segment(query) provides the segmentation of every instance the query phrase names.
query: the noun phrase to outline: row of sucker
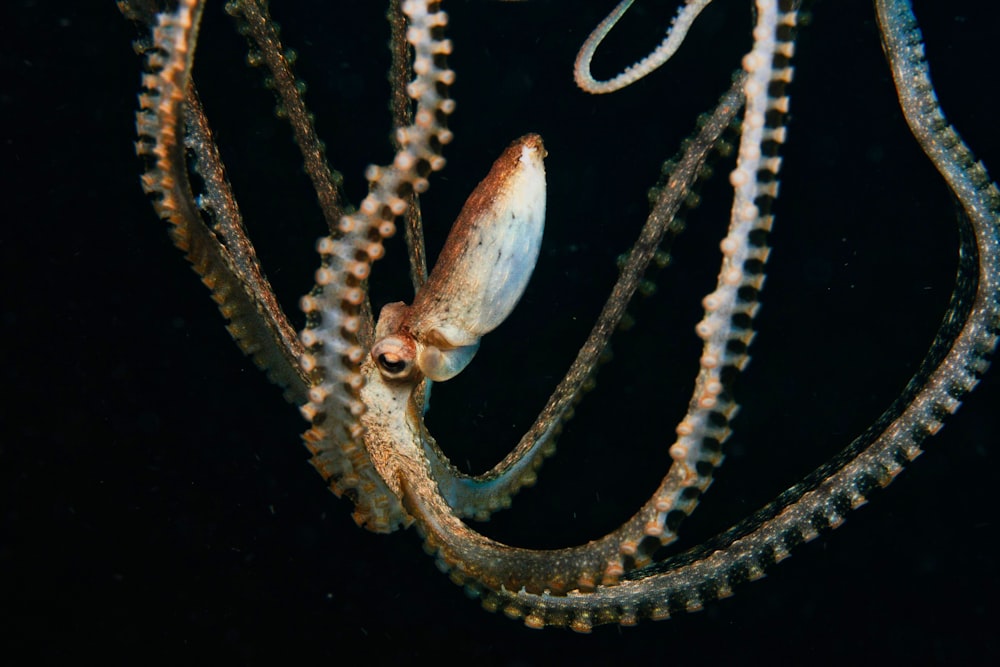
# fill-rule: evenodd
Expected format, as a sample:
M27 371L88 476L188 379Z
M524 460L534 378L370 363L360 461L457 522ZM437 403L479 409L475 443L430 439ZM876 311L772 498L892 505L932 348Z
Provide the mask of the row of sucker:
M337 495L346 494L355 502L354 520L374 532L388 532L408 522L405 512L372 465L364 445L360 418L366 409L358 394L364 381L359 367L366 353L358 341L361 308L367 298L367 281L372 263L384 254L383 240L395 233L397 218L406 212L408 194L426 192L429 174L445 167L440 149L453 138L445 123L455 104L447 95L447 88L455 78L444 62L452 47L442 34L448 18L435 2L409 0L402 5L410 24L405 37L414 50L413 79L407 86L407 95L417 103L413 124L395 131L399 148L390 166L368 168L369 193L355 212L340 218L335 235L322 238L317 245L322 263L315 276L316 287L300 301L308 322L300 337L305 349L300 362L312 381L308 401L300 410L312 424L302 437L313 456L312 462Z
M723 258L715 290L701 300L706 314L694 329L703 342L699 371L688 410L676 428L676 439L668 449L673 465L652 499L643 541L624 543L621 554L627 564L641 566L647 563L655 550L675 540L680 522L693 511L702 493L710 486L714 469L723 462L722 446L731 434L730 424L738 409L733 396L733 382L749 361L748 350L754 336L751 323L759 308L758 298L764 282L764 268L769 252L766 242L773 223L771 206L778 193L777 177L781 163L777 153L786 136L784 122L790 102L784 90L792 78L791 61L797 14L793 6L785 10L768 6L760 7L754 47L742 62L747 75L743 87L746 100L736 166L729 179L735 189L729 231L720 244ZM620 571L621 563L611 563L609 567Z

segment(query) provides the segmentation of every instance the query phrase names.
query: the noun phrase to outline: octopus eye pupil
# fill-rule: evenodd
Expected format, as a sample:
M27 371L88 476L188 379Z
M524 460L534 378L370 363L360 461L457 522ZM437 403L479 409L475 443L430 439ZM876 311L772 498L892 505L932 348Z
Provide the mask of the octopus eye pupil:
M399 359L395 360L391 360L384 354L380 354L378 358L379 365L387 372L391 374L398 374L404 372L407 367L407 361Z

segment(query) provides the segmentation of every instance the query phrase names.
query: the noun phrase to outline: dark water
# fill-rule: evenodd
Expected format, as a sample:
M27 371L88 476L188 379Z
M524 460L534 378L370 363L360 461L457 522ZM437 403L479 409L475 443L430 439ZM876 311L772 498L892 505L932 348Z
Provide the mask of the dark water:
M349 504L328 494L297 441L304 422L232 344L204 290L172 246L138 187L132 123L140 64L128 45L135 33L108 3L40 3L17 0L10 23L19 29L2 46L5 214L0 233L5 388L0 457L0 638L43 657L221 658L234 663L360 654L375 663L415 658L488 664L617 663L636 658L675 663L754 663L777 658L819 664L874 659L913 663L977 664L996 660L995 452L1000 386L992 375L906 473L837 531L799 550L766 578L698 614L626 630L602 627L589 639L561 632L537 633L485 612L436 571L414 533L375 536L353 526ZM750 369L737 384L742 410L715 485L684 529L680 547L695 545L763 504L851 441L893 400L926 351L950 296L957 261L956 206L901 121L868 2L820 2L800 40L774 247ZM549 198L546 236L535 277L514 316L486 340L469 371L436 389L428 425L455 462L479 473L501 458L523 433L574 355L616 274L614 258L629 247L647 211L645 192L701 113L711 107L749 43L750 3L718 0L673 61L647 80L613 96L591 97L575 91L570 68L580 42L613 2L450 2L455 141L423 204L432 255L466 196L511 139L533 130L546 140ZM699 301L713 286L730 194L720 161L655 296L633 307L637 329L614 338L615 363L605 367L535 486L480 530L519 546L556 547L593 539L619 524L646 498L666 469L666 446L687 401L697 364ZM299 325L295 301L311 284L321 220L285 127L272 116L270 95L243 62L245 47L215 2L207 9L195 73L249 228L279 297ZM388 160L383 7L376 2L346 11L299 1L272 4L287 45L295 47L328 154L357 202L365 164ZM986 3L918 3L934 78L946 113L987 166L1000 169L995 89L997 12ZM658 41L674 8L645 1L601 50L594 70L608 75ZM401 244L395 241L376 270L376 303L412 298L400 275Z

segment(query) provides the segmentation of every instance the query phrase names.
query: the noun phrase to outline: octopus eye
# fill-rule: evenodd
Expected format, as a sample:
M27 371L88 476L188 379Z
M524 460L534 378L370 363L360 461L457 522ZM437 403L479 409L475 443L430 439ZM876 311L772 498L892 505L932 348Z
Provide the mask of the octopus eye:
M389 377L397 378L402 377L408 374L408 370L410 365L408 361L392 354L384 353L377 356L377 360L380 370Z
M371 352L371 356L382 376L390 380L400 380L408 378L414 373L414 365L415 347L411 338L396 336L388 336L376 342Z

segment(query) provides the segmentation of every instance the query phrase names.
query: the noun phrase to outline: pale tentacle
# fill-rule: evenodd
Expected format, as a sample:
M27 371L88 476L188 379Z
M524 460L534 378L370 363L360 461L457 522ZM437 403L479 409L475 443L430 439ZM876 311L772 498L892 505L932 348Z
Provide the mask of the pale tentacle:
M427 190L427 175L444 167L441 147L452 139L443 122L455 105L443 92L455 75L443 66L443 59L451 50L450 42L436 36L448 22L445 13L437 10L437 4L410 0L402 6L410 21L406 40L416 49L413 70L416 77L408 86L408 94L418 103L413 125L396 130L400 149L390 166L368 168L370 191L355 214L342 217L338 224L339 238L325 237L317 245L323 264L316 274L317 287L300 302L309 320L300 337L306 350L301 359L303 368L313 379L308 402L301 411L313 426L302 436L313 455L312 463L338 494L349 491L356 501L355 520L375 532L386 532L409 522L396 499L375 470L365 449L360 418L366 407L357 395L364 381L358 369L366 353L357 339L362 323L359 314L367 298L366 283L372 263L384 254L382 240L395 232L395 220L406 211L408 194Z
M410 62L410 46L406 39L407 23L401 7L401 0L391 0L387 16L391 26L390 49L392 57L389 76L390 86L390 108L392 115L394 128L401 128L411 125L413 121L412 101L406 92L405 84L408 78ZM404 235L409 257L411 283L416 293L427 278L427 264L422 215L420 208L418 195L414 192L408 198L408 206L405 215ZM398 152L402 147L394 138L393 148Z
M752 321L758 310L758 297L764 281L764 268L769 252L765 242L772 225L771 204L778 194L777 176L781 164L776 152L785 139L784 118L789 106L784 91L792 76L791 60L798 2L789 2L785 11L779 11L777 3L757 1L758 13L753 50L744 58L745 82L743 88L746 100L736 167L729 178L735 190L728 233L720 245L723 258L715 290L702 300L706 315L694 330L704 342L699 371L688 410L676 428L677 438L668 450L673 463L660 486L642 510L649 515L643 534L652 540L626 545L624 555L634 556L639 564L646 563L653 550L676 539L679 522L693 511L701 494L710 484L714 468L722 464L722 445L732 433L729 426L738 408L731 389L738 373L747 365L749 346L753 338Z
M687 0L672 22L662 43L647 56L611 79L603 81L596 81L590 72L591 63L598 47L631 6L635 0L622 0L602 22L592 32L579 51L574 66L574 78L579 87L589 93L602 94L614 92L633 84L651 73L668 61L681 45L694 21L711 0Z

